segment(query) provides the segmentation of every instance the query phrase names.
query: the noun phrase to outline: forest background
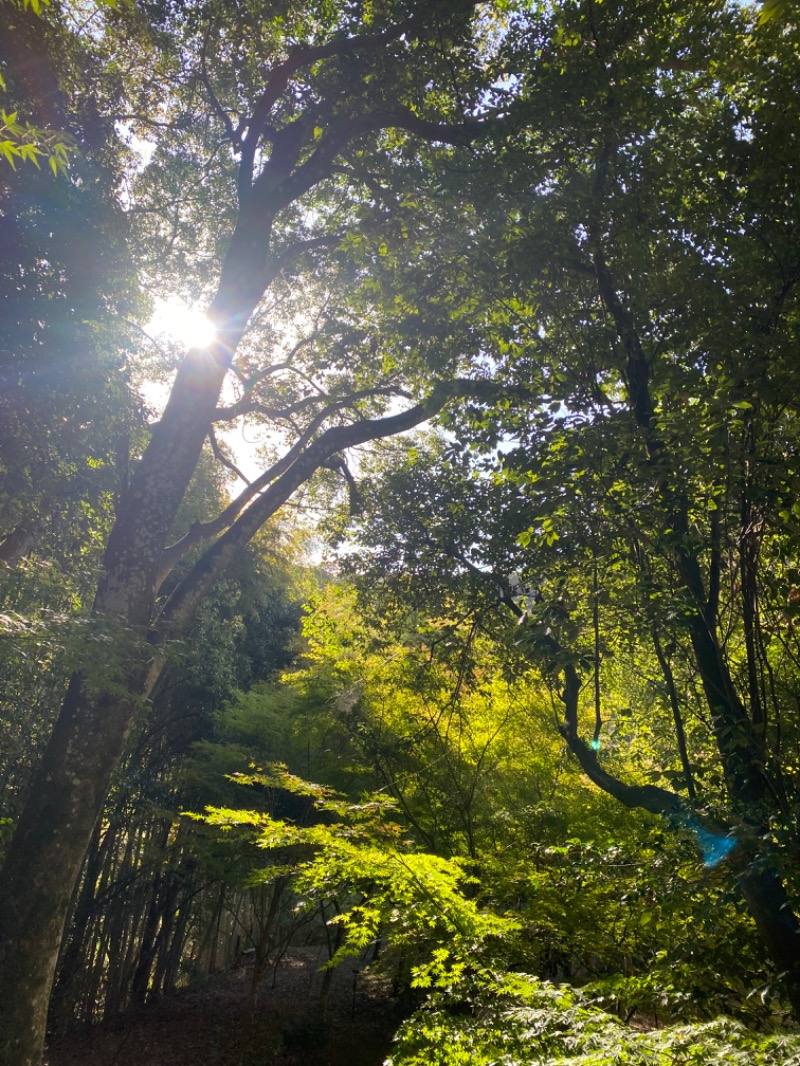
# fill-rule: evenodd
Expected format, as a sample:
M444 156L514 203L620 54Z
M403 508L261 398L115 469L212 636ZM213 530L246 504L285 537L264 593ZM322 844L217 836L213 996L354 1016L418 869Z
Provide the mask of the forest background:
M0 1064L37 1064L51 1033L118 1015L254 952L253 991L293 938L320 938L334 959L374 951L416 1008L400 1031L393 1062L795 1062L800 994L798 901L800 516L797 454L799 237L798 15L794 6L660 0L276 2L2 2L0 6L0 497L2 874L0 879ZM156 300L168 295L207 310L214 334L195 348L146 334ZM309 562L308 537L326 545L324 565ZM260 444L242 471L241 435ZM149 408L158 385L170 396L162 412Z

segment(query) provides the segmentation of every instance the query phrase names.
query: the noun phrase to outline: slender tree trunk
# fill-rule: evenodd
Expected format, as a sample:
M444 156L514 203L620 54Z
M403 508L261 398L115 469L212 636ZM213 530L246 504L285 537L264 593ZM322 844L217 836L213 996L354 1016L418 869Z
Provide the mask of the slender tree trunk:
M669 516L674 538L673 557L682 587L694 607L687 621L693 654L711 717L712 728L725 776L732 811L754 843L740 846L738 883L769 957L784 976L794 1012L800 1020L800 922L770 855L758 849L754 840L764 833L770 811L780 804L768 771L764 730L764 711L755 670L755 655L747 642L751 701L750 714L737 689L718 639L717 612L719 557L712 528L712 571L708 595L700 564L691 542L688 504L681 489L674 488L663 474L669 454L653 423L655 408L650 388L650 369L637 332L633 314L624 307L593 224L594 262L600 296L610 313L627 357L625 375L629 407L644 440L653 469L653 481ZM748 574L750 603L744 605L745 634L756 623L755 575ZM742 536L753 540L752 517L746 499L742 505ZM602 189L608 156L604 150L605 160L598 169L598 194ZM750 547L749 569L754 571L755 559L752 546L745 543L743 551Z
M56 1030L67 1030L75 1021L75 991L81 968L86 966L84 934L93 912L97 883L103 858L103 839L98 822L93 833L84 868L84 873L77 902L71 917L72 933L59 964L59 974L51 1007L51 1020Z

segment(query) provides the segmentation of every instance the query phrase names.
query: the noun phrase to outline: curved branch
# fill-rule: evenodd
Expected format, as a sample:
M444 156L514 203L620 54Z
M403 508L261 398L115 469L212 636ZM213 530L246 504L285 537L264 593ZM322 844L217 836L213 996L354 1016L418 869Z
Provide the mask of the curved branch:
M508 395L508 391L487 380L457 379L438 383L425 400L399 414L330 428L303 450L296 445L294 462L287 456L281 461L284 471L269 486L229 527L195 564L164 606L159 621L173 625L183 623L190 618L208 590L234 558L299 487L310 479L321 466L336 453L372 440L382 439L411 429L436 415L451 400L458 396L489 400ZM258 479L246 492L255 492L263 479Z
M445 144L467 146L490 127L490 120L475 121L469 120L459 124L437 123L421 119L408 109L401 108L396 110L376 111L350 118L331 128L321 140L309 158L301 165L277 188L272 183L272 176L266 167L252 185L255 192L262 184L270 186L275 198L272 208L276 211L291 204L321 181L332 174L336 158L344 147L356 138L367 133L390 129L401 129L429 142L440 142Z
M208 437L215 459L233 473L243 482L248 486L251 484L249 480L234 463L234 462L224 455L216 438L213 426L209 427Z
M694 812L678 794L654 785L633 785L620 780L601 766L596 751L582 740L578 733L578 703L581 685L578 673L574 665L567 663L563 666L564 688L559 697L565 705L564 720L559 726L559 731L586 775L593 783L629 808L639 808L686 823L696 816ZM450 552L451 556L482 580L491 581L500 591L500 600L517 618L521 624L527 616L514 599L505 579L495 574L482 571L462 555ZM548 638L549 651L554 661L563 658L563 651L552 636Z
M329 417L345 407L356 398L358 394L325 406L312 420L286 454L251 483L214 519L205 523L195 522L183 537L163 550L156 585L157 590L175 566L198 544L220 533L232 523L254 497L263 491L277 478L283 475L302 454L311 439Z
M693 814L680 795L654 785L634 785L624 782L607 771L600 764L596 751L578 736L578 699L580 691L580 680L575 666L568 663L563 666L564 688L560 696L565 706L565 719L558 728L569 749L576 758L584 772L592 782L627 807L644 809L651 813L685 820Z
M343 455L334 455L323 463L323 467L341 475L347 486L350 516L354 516L360 512L362 504L362 498L356 481Z

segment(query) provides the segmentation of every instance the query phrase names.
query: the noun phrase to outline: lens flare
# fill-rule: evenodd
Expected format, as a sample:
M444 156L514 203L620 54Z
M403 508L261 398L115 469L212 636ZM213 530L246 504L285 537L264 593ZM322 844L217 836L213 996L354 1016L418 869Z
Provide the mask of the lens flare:
M723 861L736 846L736 842L733 838L713 833L696 822L692 819L688 819L685 826L694 833L703 856L704 865L709 868L713 868Z

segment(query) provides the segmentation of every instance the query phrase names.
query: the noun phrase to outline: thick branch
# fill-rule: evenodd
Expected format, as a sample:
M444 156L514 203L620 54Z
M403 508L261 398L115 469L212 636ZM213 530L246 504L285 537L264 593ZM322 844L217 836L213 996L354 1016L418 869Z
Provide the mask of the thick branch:
M618 335L626 353L626 372L627 386L637 425L644 429L651 427L654 412L649 387L649 366L641 345L632 314L623 306L598 242L596 242L593 259L598 286L602 300L612 317Z
M410 29L414 20L406 20L378 34L344 38L317 46L300 45L291 49L288 58L271 71L253 110L246 134L242 141L242 156L239 172L239 192L246 195L252 184L255 155L273 107L295 74L322 60L338 56L379 49L399 38Z
M612 318L618 336L626 351L628 399L638 427L643 431L656 487L667 510L673 532L673 556L683 589L690 596L695 608L687 620L694 656L712 718L712 724L731 794L738 801L760 803L772 788L759 740L737 691L717 637L714 588L707 595L698 557L690 542L689 506L682 491L673 487L666 475L667 454L664 442L654 425L654 406L649 385L649 367L643 351L633 315L623 305L604 255L596 224L591 222L593 256L600 295ZM597 186L599 196L605 165L605 153L598 168Z
M321 45L299 45L292 48L286 60L272 69L257 100L242 143L242 156L238 178L239 196L246 196L252 185L255 157L260 142L267 130L271 113L278 100L296 74L324 60L339 57L354 57L359 54L377 51L397 40L413 36L418 27L425 25L443 4L427 2L419 5L420 11L406 19L377 33L338 38ZM477 0L460 0L458 6L469 12L476 7Z
M286 454L251 483L212 521L205 523L194 523L182 538L165 549L162 554L157 587L159 587L178 562L195 546L226 529L244 509L250 501L290 467L302 453L309 441L331 413L329 408L318 415Z
M253 184L254 192L267 185L273 194L272 207L275 212L291 204L321 181L330 176L339 153L353 140L367 133L390 129L401 129L429 142L466 146L486 131L489 124L487 120L454 124L427 122L406 109L371 112L336 123L321 140L311 155L280 187L276 188L266 167Z
M386 438L409 430L433 417L451 400L459 396L493 401L507 391L487 380L458 379L437 384L424 401L396 415L330 428L299 454L295 459L208 550L196 564L171 596L162 613L161 620L174 624L184 622L191 616L212 584L259 530L291 496L298 487L308 481L321 466L335 454L368 441Z
M361 497L356 480L351 471L345 459L342 455L335 455L322 464L325 468L337 473L341 474L347 486L348 492L349 507L351 516L355 515L361 510Z
M301 455L311 439L328 418L345 408L359 398L363 398L361 393L349 395L328 405L318 412L286 454L251 483L214 519L205 523L195 522L183 537L165 549L162 555L159 571L158 588L178 562L183 558L198 544L221 532L231 524L253 498L279 477L284 474ZM364 395L375 395L379 390L364 390ZM228 463L243 481L247 480L232 465ZM398 390L392 390L389 394L403 394ZM212 450L215 443L212 436Z
M643 809L658 815L686 817L690 814L680 796L668 790L652 785L631 785L620 780L601 767L596 752L578 736L578 700L581 684L574 665L568 664L564 668L564 688L561 697L565 705L565 719L559 730L569 748L590 780L627 807Z

